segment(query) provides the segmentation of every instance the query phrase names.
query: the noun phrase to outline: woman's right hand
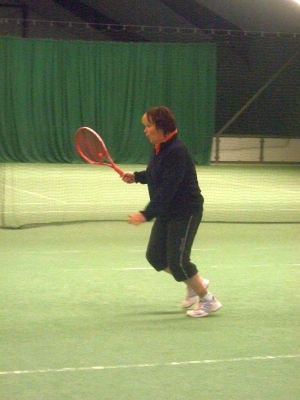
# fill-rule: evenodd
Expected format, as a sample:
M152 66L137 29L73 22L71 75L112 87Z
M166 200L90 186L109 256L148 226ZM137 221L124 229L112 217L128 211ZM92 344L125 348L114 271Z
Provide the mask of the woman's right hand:
M122 177L121 179L126 183L129 183L130 184L135 182L135 178L134 173L125 172Z

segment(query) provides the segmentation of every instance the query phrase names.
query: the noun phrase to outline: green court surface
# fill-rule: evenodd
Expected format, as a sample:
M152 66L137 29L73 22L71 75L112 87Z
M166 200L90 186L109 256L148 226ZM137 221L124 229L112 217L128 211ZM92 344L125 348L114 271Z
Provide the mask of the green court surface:
M0 229L1 325L0 400L163 400L212 399L295 400L300 398L299 372L300 368L300 330L299 293L300 271L299 224L258 224L202 223L194 243L192 258L203 276L211 280L210 290L224 304L221 310L206 318L189 318L181 308L185 285L176 282L167 274L153 272L144 257L151 222L135 228L124 221L114 222L110 221L42 225L24 229Z

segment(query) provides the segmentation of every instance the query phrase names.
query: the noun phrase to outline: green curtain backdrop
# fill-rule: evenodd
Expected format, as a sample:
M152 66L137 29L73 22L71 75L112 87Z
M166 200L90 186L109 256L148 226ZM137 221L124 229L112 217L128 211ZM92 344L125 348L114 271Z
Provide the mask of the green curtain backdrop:
M147 163L150 146L144 135L140 117L148 108L157 105L165 105L171 108L175 114L179 129L179 134L189 147L197 164L209 164L214 128L216 77L216 47L212 44L180 44L62 41L38 39L26 39L2 37L0 41L0 86L1 90L0 103L0 162L48 162L75 163L80 161L75 152L73 142L74 132L81 126L90 126L102 135L111 154L117 163Z

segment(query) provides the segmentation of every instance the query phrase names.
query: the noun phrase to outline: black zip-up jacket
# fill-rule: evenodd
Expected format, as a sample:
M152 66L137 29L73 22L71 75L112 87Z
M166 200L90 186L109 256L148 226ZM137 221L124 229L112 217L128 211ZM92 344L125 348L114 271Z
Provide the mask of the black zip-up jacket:
M161 143L158 154L153 150L146 170L134 173L136 183L147 184L149 193L150 201L146 207L141 213L145 216L146 220L149 221L159 216L167 219L184 217L203 210L203 202L204 202L198 182L195 166L191 156L185 144L176 135L168 141Z

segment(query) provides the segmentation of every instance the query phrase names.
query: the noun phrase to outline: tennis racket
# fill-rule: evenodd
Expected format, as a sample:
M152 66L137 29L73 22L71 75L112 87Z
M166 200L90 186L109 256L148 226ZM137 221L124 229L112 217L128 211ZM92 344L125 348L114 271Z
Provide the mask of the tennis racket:
M91 164L107 166L113 169L122 177L124 173L113 161L107 149L103 140L95 131L88 127L81 127L76 131L75 136L75 146L78 153L82 158L82 159Z

